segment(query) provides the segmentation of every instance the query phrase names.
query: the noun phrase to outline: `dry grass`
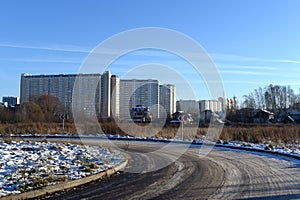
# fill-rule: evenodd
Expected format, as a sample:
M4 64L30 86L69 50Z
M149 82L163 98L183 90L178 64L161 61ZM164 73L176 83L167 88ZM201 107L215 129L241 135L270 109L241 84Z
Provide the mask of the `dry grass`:
M47 134L62 133L62 127L61 123L13 123L11 124L0 124L0 134L8 134L6 133L15 134L28 134L30 133L35 134L39 133L40 134ZM75 125L70 123L66 123L65 126L65 132L70 133L76 133Z
M274 144L280 144L284 146L288 146L295 147L299 146L300 136L300 127L297 125L279 124L275 125L265 124L236 124L230 127L224 127L222 130L221 135L214 133L214 129L210 129L211 133L209 139L215 142L218 138L227 141L231 141L236 140L255 143L264 142L271 142ZM81 127L84 131L81 133L87 133L91 134L96 133L103 133L114 135L133 135L145 137L163 137L168 138L181 137L181 127L178 125L168 125L161 129L155 129L158 127L147 129L147 126L143 125L139 127L136 125L128 126L126 130L122 129L113 121L100 122L101 130L95 128L94 124L85 124ZM10 134L26 134L30 133L37 134L49 134L62 133L62 123L14 123L12 124L0 124L0 133L5 139L10 140ZM202 138L207 135L208 129L207 127L198 128L185 126L183 132L184 138L195 139ZM65 133L77 134L77 132L74 123L65 123Z
M300 137L300 127L295 125L274 125L262 126L256 125L258 126L248 127L247 127L224 128L220 137L220 139L229 141L234 140L256 143L263 142L265 143L272 142L272 143L287 146L291 146L295 147L299 145Z

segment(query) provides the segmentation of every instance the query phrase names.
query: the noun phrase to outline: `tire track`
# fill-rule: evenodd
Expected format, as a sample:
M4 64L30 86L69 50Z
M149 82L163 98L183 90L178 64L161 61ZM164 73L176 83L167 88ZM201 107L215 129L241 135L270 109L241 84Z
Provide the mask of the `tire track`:
M125 152L130 156L128 168L128 172L133 169L141 173L135 173L123 172L119 175L109 179L85 185L74 190L52 196L46 199L248 199L263 199L268 198L283 199L300 198L300 161L292 158L288 158L281 156L272 156L261 153L254 153L243 151L233 151L222 148L217 148L213 150L205 157L199 157L199 148L190 148L180 158L173 162L177 154L176 149L171 152L166 152L154 151L163 146L163 144L142 142L131 142L129 151ZM167 163L172 163L166 167L153 172L143 173L145 171Z

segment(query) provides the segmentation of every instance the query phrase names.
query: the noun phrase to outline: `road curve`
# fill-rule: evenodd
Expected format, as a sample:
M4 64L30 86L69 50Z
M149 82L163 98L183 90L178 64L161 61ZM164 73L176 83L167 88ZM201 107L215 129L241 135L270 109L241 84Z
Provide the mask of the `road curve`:
M199 156L199 146L193 146L186 151L179 159L175 160L178 154L178 147L172 151L166 152L156 151L166 144L147 142L122 142L117 142L119 147L126 146L126 153L129 157L129 163L125 171L107 179L87 184L72 190L52 195L53 196L43 198L52 200L71 199L160 199L258 199L300 199L300 161L296 159L282 156L263 154L265 153L253 153L240 150L234 151L224 148L215 148L206 156ZM144 170L166 165L168 166L158 170L144 173ZM134 169L138 173L128 173ZM202 149L201 154L206 151Z

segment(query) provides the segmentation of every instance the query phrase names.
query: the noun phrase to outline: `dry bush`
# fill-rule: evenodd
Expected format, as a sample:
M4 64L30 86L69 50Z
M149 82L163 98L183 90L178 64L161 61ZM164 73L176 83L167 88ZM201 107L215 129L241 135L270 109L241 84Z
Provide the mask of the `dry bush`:
M298 142L299 144L300 136L300 127L296 125L254 125L256 126L251 125L253 126L246 126L230 128L226 127L224 128L220 137L220 139L228 141L235 140L236 140L255 143L264 142L266 143L270 141L276 144L283 144L286 146L292 145L296 146Z
M217 139L221 139L225 141L230 141L237 140L247 142L258 143L263 142L267 143L271 141L272 143L292 147L299 147L300 135L300 128L298 125L290 124L245 124L239 123L233 125L230 127L224 127L220 136L218 135L217 131L212 131L212 134L208 138L209 140L216 141ZM146 128L148 124L129 124L126 131L121 130L116 122L112 121L104 121L100 123L102 133L113 135L135 135L131 133L138 133L138 136L149 137L155 136L156 137L163 137L171 139L175 137L181 137L181 127L177 124L171 124L165 125L163 129L157 129L159 125L150 130ZM31 123L24 123L0 124L0 134L9 140L9 134L24 134L33 133L46 134L62 133L62 123L49 123L33 122ZM205 126L197 129L196 134L194 131L195 127L184 126L184 138L195 139L202 138L207 135L208 130ZM92 134L98 133L99 129L96 128L95 124L87 122L81 125L77 124L78 128L84 130L83 133ZM65 125L65 133L77 134L77 131L74 123L67 122Z

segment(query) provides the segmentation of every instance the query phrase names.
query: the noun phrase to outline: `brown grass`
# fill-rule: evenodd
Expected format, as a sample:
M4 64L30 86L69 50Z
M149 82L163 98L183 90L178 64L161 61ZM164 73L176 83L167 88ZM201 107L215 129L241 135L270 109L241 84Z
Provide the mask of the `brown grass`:
M60 123L14 123L12 124L0 124L0 134L8 134L6 133L15 134L28 134L30 133L35 134L39 133L40 134L47 134L62 133L62 124ZM65 126L65 132L68 133L76 133L75 125L70 123L66 123Z
M216 133L211 135L208 139L214 141L221 139L225 141L231 141L236 140L255 143L263 142L267 143L271 141L274 144L280 144L284 146L299 146L300 136L300 128L298 125L278 124L273 125L267 124L236 124L230 127L224 127L220 136ZM146 131L150 129L140 129L140 133L137 126L130 127L125 131L120 129L116 123L112 121L107 121L105 122L101 122L101 133L103 133L114 135L136 135L129 132L131 131L140 134L137 136L151 137L153 136L158 137L173 138L176 136L181 138L181 129L179 125L168 125L160 130L155 130L151 129L151 133ZM12 124L0 124L0 134L9 140L10 134L26 134L30 133L37 134L49 134L62 133L62 123L14 123ZM201 128L185 126L184 129L184 138L195 139L202 138L207 135L208 127L201 127ZM72 123L65 123L65 133L77 134L76 126ZM84 124L84 133L88 133L91 134L100 132L92 124L88 125Z

